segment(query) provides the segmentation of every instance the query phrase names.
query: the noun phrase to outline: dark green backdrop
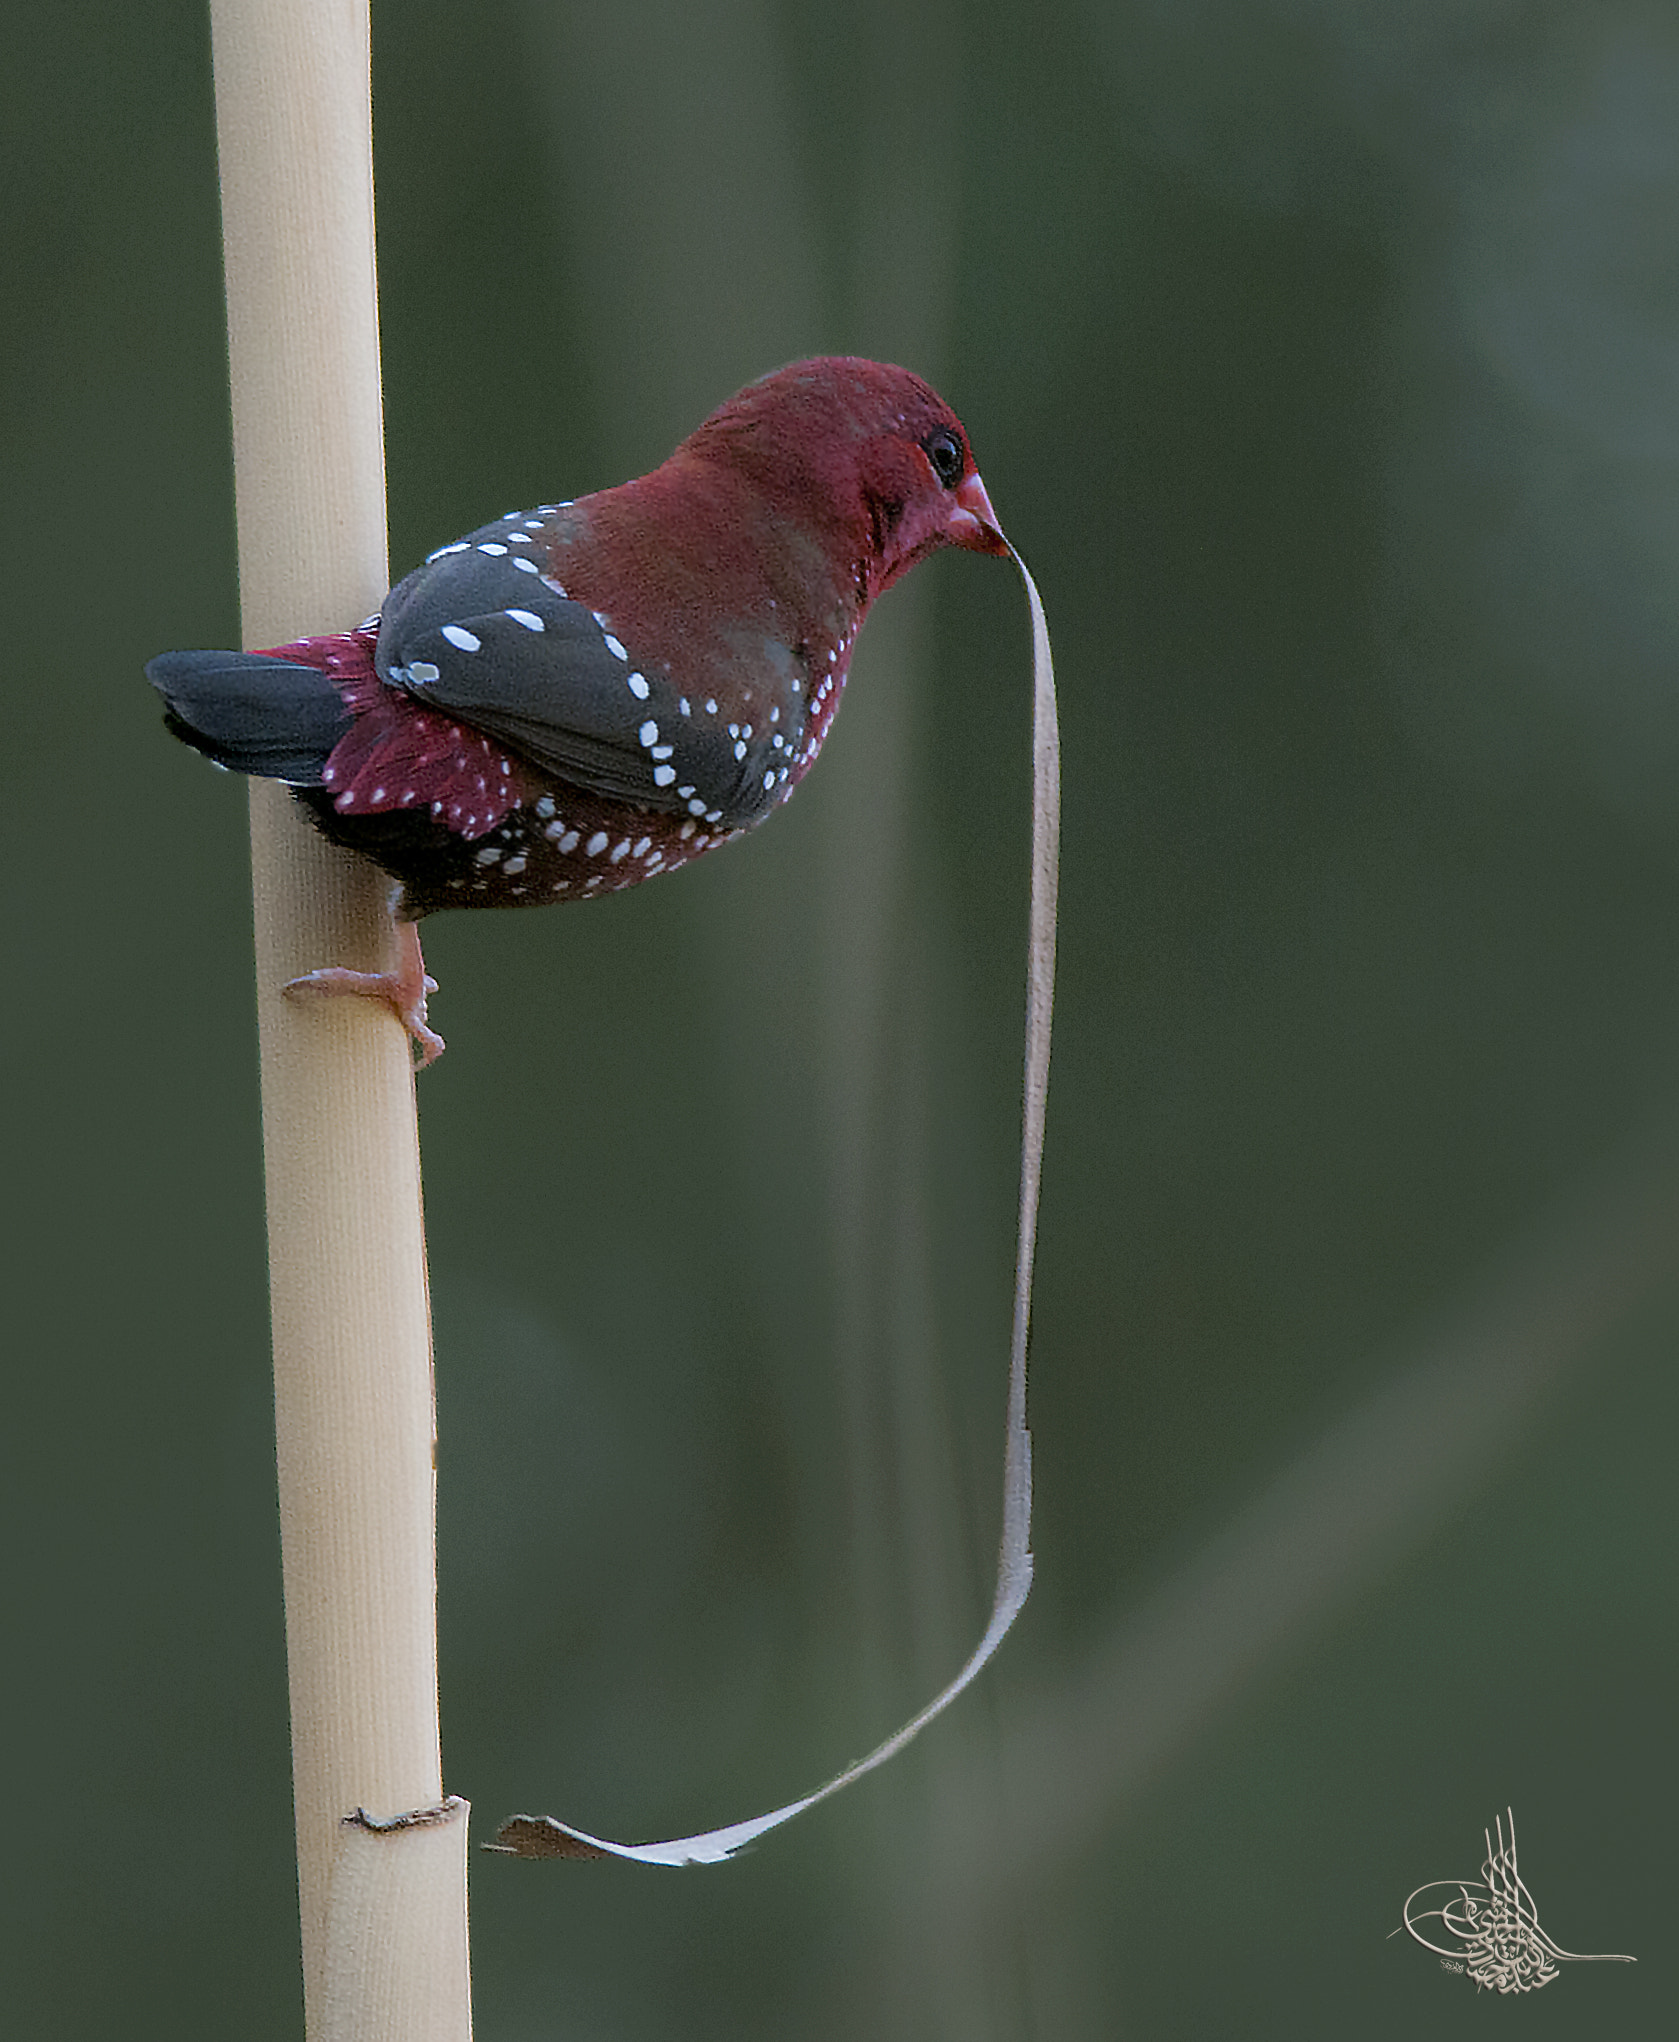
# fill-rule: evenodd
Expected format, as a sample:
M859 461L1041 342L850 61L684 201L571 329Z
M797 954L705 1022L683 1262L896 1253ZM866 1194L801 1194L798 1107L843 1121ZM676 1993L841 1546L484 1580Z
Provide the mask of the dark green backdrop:
M1644 2037L1672 2031L1675 1339L1679 1336L1679 33L1669 6L1462 0L938 5L938 0L621 0L613 6L378 0L375 75L393 565L496 513L645 467L736 384L802 351L866 350L924 369L964 414L1001 516L1038 573L1058 641L1066 753L1063 973L1035 1346L1039 1589L995 1670L909 1757L727 1869L475 1864L478 2031L491 2042L1481 2035ZM420 1087L438 1324L446 1780L490 1824L523 1806L629 1837L730 1820L800 1791L880 1736L952 1671L982 1624L995 1529L1017 1091L1027 688L1023 602L995 562L949 557L882 606L822 770L783 819L700 870L585 909L432 924L448 1058ZM194 0L5 8L0 320L5 801L5 2007L19 2037L293 2037L298 2006L241 789L167 741L139 669L161 647L231 642L236 617L207 29ZM1512 1804L1541 1921L1566 1949L1635 1952L1640 1966L1578 1967L1508 2015L1393 1929L1411 1887L1478 1871L1483 1825Z

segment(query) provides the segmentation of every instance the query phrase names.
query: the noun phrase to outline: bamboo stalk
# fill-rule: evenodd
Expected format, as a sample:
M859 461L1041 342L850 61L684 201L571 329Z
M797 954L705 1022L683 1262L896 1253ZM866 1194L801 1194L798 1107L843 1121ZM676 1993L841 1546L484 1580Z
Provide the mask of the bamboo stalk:
M305 828L280 787L252 785L252 848L278 1460L307 2033L311 2042L445 2042L470 2036L464 1803L442 1803L436 1676L432 1381L418 1151L409 1045L400 1024L375 1002L344 1000L292 1007L279 994L285 980L322 963L389 969L392 934L381 876ZM382 430L374 263L367 0L211 0L225 252L243 640L258 646L349 625L376 607L387 588ZM344 1823L360 1808L380 1817L430 1808L433 1819L390 1827Z

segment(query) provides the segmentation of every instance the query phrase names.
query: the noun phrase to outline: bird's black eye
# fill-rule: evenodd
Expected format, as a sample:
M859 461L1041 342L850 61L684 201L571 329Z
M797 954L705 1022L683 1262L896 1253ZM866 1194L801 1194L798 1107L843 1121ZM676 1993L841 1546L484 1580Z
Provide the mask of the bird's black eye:
M932 434L922 445L942 485L948 488L953 487L961 478L965 465L965 455L960 440L950 431L942 429Z

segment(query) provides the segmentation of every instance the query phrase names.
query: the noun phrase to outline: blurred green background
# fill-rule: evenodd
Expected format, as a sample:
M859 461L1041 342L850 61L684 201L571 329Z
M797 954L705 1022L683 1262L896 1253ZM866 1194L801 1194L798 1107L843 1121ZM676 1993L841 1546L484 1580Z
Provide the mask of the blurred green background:
M1034 1352L1040 1585L993 1673L896 1765L720 1870L475 1862L477 2031L490 2042L1477 2035L1640 2037L1672 2032L1675 1342L1679 1335L1679 27L1671 6L1470 0L707 1L377 0L375 93L393 569L499 511L639 471L739 383L800 352L867 351L922 369L958 407L1056 631L1066 762L1063 966ZM515 1807L633 1838L732 1820L804 1790L888 1731L952 1672L983 1624L996 1525L1018 1087L1027 694L1024 602L997 562L942 558L881 606L821 771L770 829L670 883L549 917L443 917L426 932L450 1054L420 1085L438 1330L445 1774L484 1834ZM236 642L208 28L194 0L5 7L0 303L0 549L5 595L5 1711L7 2028L27 2037L292 2037L300 2031L241 788L167 740L139 668L159 648ZM1477 1876L1483 1826L1511 1805L1542 1924L1568 1950L1634 1952L1640 1965L1574 1968L1508 2016L1392 1928L1424 1880Z

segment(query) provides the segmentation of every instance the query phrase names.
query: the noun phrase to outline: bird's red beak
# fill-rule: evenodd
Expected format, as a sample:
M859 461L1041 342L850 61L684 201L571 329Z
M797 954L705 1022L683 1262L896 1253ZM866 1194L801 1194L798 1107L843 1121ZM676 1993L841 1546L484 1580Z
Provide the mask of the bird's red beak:
M955 505L947 521L946 532L951 543L973 550L994 554L1008 554L1011 550L1003 534L978 471L967 475L953 492Z

